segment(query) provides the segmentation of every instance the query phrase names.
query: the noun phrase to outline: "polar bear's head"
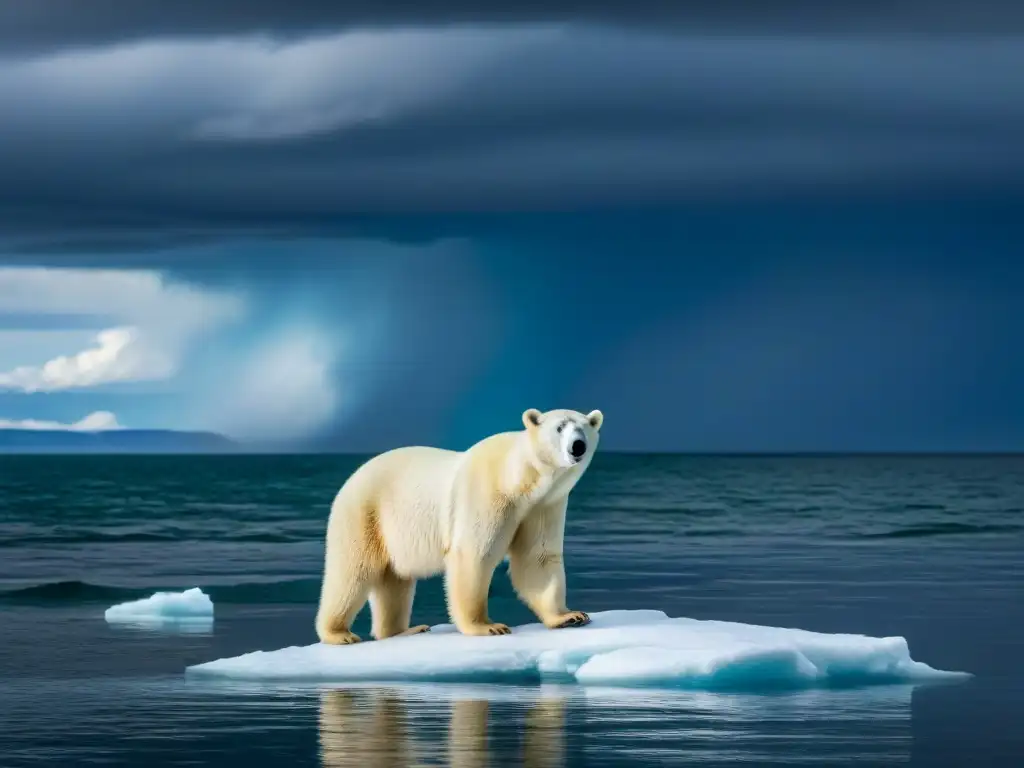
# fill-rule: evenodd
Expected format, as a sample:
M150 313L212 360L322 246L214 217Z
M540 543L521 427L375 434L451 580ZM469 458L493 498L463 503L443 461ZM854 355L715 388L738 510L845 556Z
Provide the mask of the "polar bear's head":
M600 429L603 423L603 415L597 409L585 415L577 411L560 409L541 413L538 409L532 408L525 411L522 416L523 422L538 458L548 464L561 468L570 468L581 464L586 465L598 446Z

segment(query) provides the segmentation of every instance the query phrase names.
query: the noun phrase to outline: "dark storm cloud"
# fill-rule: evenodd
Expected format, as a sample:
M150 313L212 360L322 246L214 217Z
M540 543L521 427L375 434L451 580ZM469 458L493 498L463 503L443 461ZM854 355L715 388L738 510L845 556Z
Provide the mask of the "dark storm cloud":
M751 3L731 18L733 36L702 34L696 24L593 26L559 23L569 19L626 19L612 4L504 12L495 5L491 20L557 22L520 26L448 27L441 22L463 21L458 3L408 14L391 6L372 30L336 33L359 21L359 6L246 3L152 5L145 2L118 5L89 4L91 21L74 22L78 8L54 2L0 7L3 40L54 44L44 53L21 46L0 71L0 247L9 251L134 249L239 237L374 234L375 223L395 214L578 209L582 207L667 204L683 200L850 190L890 191L1021 187L1024 176L1024 51L1018 40L963 37L895 39L881 33L953 18L946 6L900 4L902 24L866 12L842 29L862 29L858 36L741 36L744 29L771 28ZM847 11L815 2L799 18L802 23L842 17ZM1013 31L1017 12L991 13L992 30ZM285 42L239 36L257 30L294 32ZM687 11L695 19L728 18L708 3ZM668 13L640 3L630 22ZM75 35L89 48L61 48Z
M593 22L632 26L669 25L697 33L758 34L800 33L811 34L865 32L907 34L1013 34L1024 30L1024 7L1012 0L961 2L957 0L908 0L886 3L875 2L804 0L699 0L691 2L650 1L566 0L474 3L449 0L442 2L337 2L333 0L282 2L275 0L181 0L172 3L165 0L30 0L0 0L0 50L19 51L114 43L156 37L232 35L255 33L291 37L357 27L422 26L467 23Z

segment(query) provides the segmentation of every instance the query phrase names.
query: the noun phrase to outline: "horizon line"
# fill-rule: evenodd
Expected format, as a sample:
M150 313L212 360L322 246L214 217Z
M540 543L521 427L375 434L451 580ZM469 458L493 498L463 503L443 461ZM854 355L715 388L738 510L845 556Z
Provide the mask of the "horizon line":
M1024 457L1024 448L1013 450L965 450L961 449L933 450L770 450L763 451L737 450L714 451L690 450L613 449L601 451L598 455L667 456L695 458L791 458L922 457ZM376 451L252 449L243 448L238 450L180 451L170 450L135 451L117 450L56 450L0 451L0 457L23 456L149 456L205 457L251 457L256 456L277 457L324 456L365 457L375 456L393 449L384 449Z

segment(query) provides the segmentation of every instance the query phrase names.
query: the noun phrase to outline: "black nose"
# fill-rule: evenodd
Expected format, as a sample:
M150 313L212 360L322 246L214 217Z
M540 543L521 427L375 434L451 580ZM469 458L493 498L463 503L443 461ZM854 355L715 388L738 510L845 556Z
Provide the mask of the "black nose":
M577 439L572 444L570 448L571 455L576 459L582 458L586 451L586 445L584 441Z

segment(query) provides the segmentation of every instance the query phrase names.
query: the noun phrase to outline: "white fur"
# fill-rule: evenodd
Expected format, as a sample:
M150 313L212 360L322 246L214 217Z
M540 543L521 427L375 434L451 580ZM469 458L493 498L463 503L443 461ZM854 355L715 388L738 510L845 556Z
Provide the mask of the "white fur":
M373 619L373 635L378 638L421 631L424 627L409 628L415 580L444 573L450 619L465 634L505 634L508 628L487 618L486 596L495 567L508 554L513 584L521 598L550 627L587 623L586 614L566 608L562 545L568 495L587 469L598 445L603 416L596 410L587 415L566 409L541 413L532 409L523 413L524 430L495 434L460 452L422 446L399 448L376 456L354 472L335 497L328 522L323 583L316 627L322 642L347 643L359 640L350 630L352 620L369 598ZM586 452L577 459L570 451L576 439L586 444Z

